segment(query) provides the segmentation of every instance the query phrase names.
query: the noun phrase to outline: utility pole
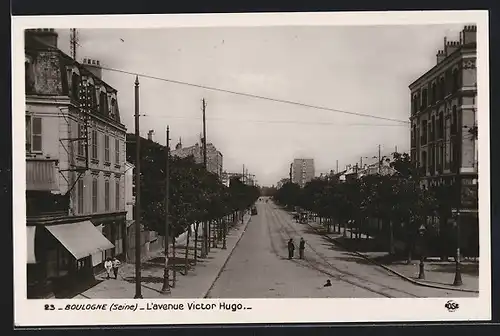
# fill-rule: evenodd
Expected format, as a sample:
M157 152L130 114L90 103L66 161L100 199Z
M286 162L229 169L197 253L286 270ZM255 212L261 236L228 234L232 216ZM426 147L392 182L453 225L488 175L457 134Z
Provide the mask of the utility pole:
M77 52L78 40L78 36L76 28L71 28L70 31L70 47L71 57L75 60L76 60Z
M135 258L136 288L135 299L142 299L141 286L141 242L140 221L141 217L140 190L140 158L141 160L140 151L140 143L139 120L139 82L138 77L136 74L135 87L135 127L136 149L135 186L136 195L135 196Z
M360 157L360 167L362 170L363 164L363 157Z
M164 248L165 258L164 273L163 286L161 290L162 294L168 294L171 292L169 282L168 255L169 249L168 251L169 238L170 234L169 229L169 182L170 177L169 170L169 127L167 124L166 135L166 149L165 147L166 155L166 162L165 169L166 179L165 186L165 219Z
M207 158L206 137L206 102L204 98L202 100L203 126L203 142L202 146L203 150L203 162L205 170L208 170L207 163ZM203 255L206 256L208 255L208 250L209 246L208 241L208 225L206 221L204 221L203 224L203 230L204 234L203 243L204 248L203 249Z
M336 160L336 172L338 175L339 171L339 167L338 160Z
M381 146L379 143L378 148L378 172L380 175L381 171Z

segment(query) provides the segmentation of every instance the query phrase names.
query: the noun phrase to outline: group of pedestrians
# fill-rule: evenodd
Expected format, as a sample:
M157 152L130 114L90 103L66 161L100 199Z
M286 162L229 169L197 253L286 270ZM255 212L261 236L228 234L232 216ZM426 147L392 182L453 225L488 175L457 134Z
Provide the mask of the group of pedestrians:
M293 239L294 238L291 238L288 243L288 259L292 259L294 257L295 245ZM302 238L301 237L299 244L299 258L302 259L304 258L305 242L306 241Z
M108 257L105 262L104 265L107 275L107 279L110 279L112 275L114 275L114 279L117 279L118 274L118 270L121 264L121 263L115 256L114 258Z

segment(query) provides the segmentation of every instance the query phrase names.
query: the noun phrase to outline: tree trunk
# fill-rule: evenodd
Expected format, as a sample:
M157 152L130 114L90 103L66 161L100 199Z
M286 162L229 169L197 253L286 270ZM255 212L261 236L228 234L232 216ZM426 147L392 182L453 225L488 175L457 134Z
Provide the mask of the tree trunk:
M188 274L189 264L189 248L191 232L191 226L189 226L187 235L185 253L185 270L184 272L186 276Z
M393 227L393 221L391 220L389 220L389 253L390 255L394 255L395 253L394 234Z
M194 250L194 262L196 265L198 258L198 236L199 224L200 224L197 220L195 223L195 233Z
M212 239L212 246L213 248L217 248L218 236L218 220L216 219L217 220L212 220L212 232L213 230Z
M211 248L212 238L212 220L209 220L207 223L207 229L208 231L207 236L208 234L207 241L207 252L210 252Z
M173 286L175 289L176 281L176 276L177 272L176 267L177 263L176 256L176 238L174 235L172 238L172 244L173 262Z

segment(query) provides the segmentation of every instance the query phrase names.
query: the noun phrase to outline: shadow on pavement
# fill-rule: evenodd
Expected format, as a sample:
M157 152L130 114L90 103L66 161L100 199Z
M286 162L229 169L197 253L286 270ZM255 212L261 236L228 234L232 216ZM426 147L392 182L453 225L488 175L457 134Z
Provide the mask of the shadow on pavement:
M456 267L455 263L450 263L436 264L432 263L432 269L438 272L449 273L455 273L455 269ZM477 263L471 263L469 264L461 264L461 265L460 269L462 273L475 276L479 276L479 264Z
M72 298L94 287L104 281L105 280L97 279L93 279L82 283L71 286L71 288L58 290L54 292L55 298L62 299L67 299Z

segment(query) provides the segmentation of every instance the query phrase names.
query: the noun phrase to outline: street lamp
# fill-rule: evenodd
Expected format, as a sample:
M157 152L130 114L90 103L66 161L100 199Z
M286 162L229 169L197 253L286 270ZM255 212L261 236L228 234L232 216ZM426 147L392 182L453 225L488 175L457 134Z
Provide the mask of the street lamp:
M457 209L455 225L456 227L456 235L457 239L456 244L456 249L455 270L455 276L453 284L455 286L460 286L463 284L461 275L461 271L460 250L460 225L461 215L458 209Z
M425 279L424 262L424 237L426 229L424 225L423 224L419 227L418 231L420 240L420 246L421 248L420 255L419 272L418 279Z

